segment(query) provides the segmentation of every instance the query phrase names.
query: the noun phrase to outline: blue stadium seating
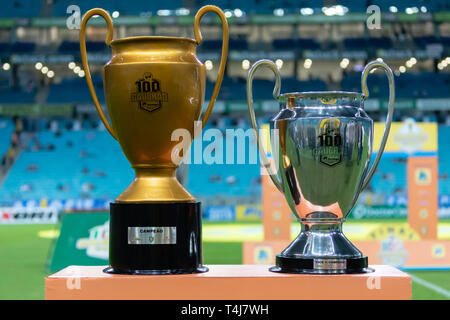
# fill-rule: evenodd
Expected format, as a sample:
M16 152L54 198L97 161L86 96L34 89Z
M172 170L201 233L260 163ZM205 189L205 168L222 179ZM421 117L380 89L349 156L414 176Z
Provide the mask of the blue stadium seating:
M6 179L0 187L0 202L11 201L21 199L28 200L45 198L52 199L92 198L101 199L112 199L125 189L133 178L133 173L117 142L112 139L107 132L90 128L90 123L86 122L81 131L73 131L62 129L59 134L45 130L39 133L39 140L42 147L41 151L34 151L30 148L21 154ZM226 141L224 144L225 150L222 164L194 164L192 157L186 181L187 189L198 198L213 196L221 197L238 196L260 197L260 164L248 164L249 148L255 148L254 137L246 138L245 156L246 164L237 164L237 144L234 142L234 165L226 164ZM370 183L371 189L383 200L392 195L406 196L407 190L406 164L404 160L394 158L386 154L381 160L377 170ZM450 156L450 152L447 143L450 138L450 126L439 126L439 137L439 194L450 194L450 164L447 160ZM13 129L11 121L0 120L0 147L9 145L9 136ZM245 130L250 127L248 118L237 126ZM231 128L237 124L226 118L225 127ZM202 141L202 150L204 151L209 142ZM93 190L85 190L87 184L91 184ZM61 120L60 128L67 125ZM205 129L212 128L209 124Z
M80 46L79 42L75 42L63 41L60 45L58 49L59 53L78 53L80 50ZM106 51L107 47L105 43L106 42L96 42L88 41L87 40L86 45L87 52L97 52Z
M0 158L4 155L8 148L9 148L11 139L11 135L14 130L14 126L10 118L0 118Z
M47 98L47 102L53 103L70 102L68 103L92 102L91 96L88 88L86 82L85 78L78 78L63 79L60 84L53 84L50 89L49 95ZM99 101L102 103L105 102L105 99L103 87L103 83L101 77L97 76L98 77L93 77L93 81Z
M302 50L316 50L320 49L320 44L314 39L301 38L297 39L288 38L286 39L274 39L272 43L272 48L275 50L297 50L295 49Z
M0 10L0 17L3 18L19 17L30 18L39 16L40 11L42 6L42 2L38 0L10 0L8 1L2 1L2 10Z
M126 1L112 0L78 0L76 3L80 8L83 13L92 8L98 7L109 11L110 13L114 11L120 12L122 16L138 16L142 13L151 12L154 16L158 10L162 9L175 10L183 7L183 2L180 0L167 1L163 0L145 1L147 0L130 0ZM70 0L57 0L54 6L53 15L58 16L65 16L67 15L66 11L68 6L75 3Z
M449 96L450 76L448 73L435 73L425 72L416 74L408 72L395 77L396 93L396 98L427 98L431 97L436 98ZM388 93L388 82L383 73L379 74L374 74L368 77L368 85L371 97L382 98L386 98ZM341 82L341 89L348 91L354 91L359 92L361 89L361 75L359 72L347 75Z
M439 126L438 131L438 150L439 160L438 164L439 172L439 177L440 175L438 190L439 194L443 194L450 195L450 150L449 146L450 136L450 126Z
M4 42L0 43L0 55L4 57L9 57L9 55L14 54L18 54L31 53L34 51L36 44L32 42L20 42L8 43Z
M39 133L39 140L43 149L39 151L26 151L22 152L0 189L1 200L38 199L44 198L53 199L65 199L86 198L109 199L113 198L126 188L133 178L132 169L122 153L119 144L105 131L97 131L92 130L74 131L62 130L59 136L52 132L46 131ZM94 189L89 191L85 190L87 183L92 184ZM53 145L54 150L45 150L49 145ZM85 167L88 171L83 173Z
M4 103L11 104L17 103L18 104L24 104L33 103L34 101L34 97L36 93L36 89L34 88L25 90L19 87L18 88L4 87L0 87L0 104Z

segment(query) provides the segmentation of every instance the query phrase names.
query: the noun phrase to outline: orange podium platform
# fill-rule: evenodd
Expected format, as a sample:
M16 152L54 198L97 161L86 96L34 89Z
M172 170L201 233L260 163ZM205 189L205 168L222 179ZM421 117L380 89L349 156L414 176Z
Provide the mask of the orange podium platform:
M287 274L275 273L268 271L268 265L209 265L209 272L197 274L183 275L115 275L103 273L104 266L70 266L50 276L45 279L45 299L59 300L76 299L105 299L118 300L137 299L160 300L270 300L343 299L411 299L411 277L405 273L391 266L381 265L370 266L375 272L364 274L340 275L327 275Z

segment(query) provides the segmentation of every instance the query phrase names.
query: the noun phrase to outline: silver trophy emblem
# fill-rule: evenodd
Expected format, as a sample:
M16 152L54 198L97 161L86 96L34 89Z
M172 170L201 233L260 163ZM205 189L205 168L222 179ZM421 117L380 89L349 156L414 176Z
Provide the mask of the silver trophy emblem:
M297 273L362 273L372 271L368 267L368 259L345 236L342 231L342 224L355 204L360 193L367 185L374 173L381 157L388 137L394 109L394 81L391 69L383 62L373 61L366 66L362 74L362 85L363 93L334 91L326 92L300 92L280 94L280 75L277 67L271 60L260 60L253 65L248 74L247 89L247 98L253 128L256 134L262 162L276 187L283 193L291 209L301 224L301 231L297 238L280 254L276 256L276 266L269 269L274 272ZM255 72L261 66L269 67L275 74L276 80L273 96L280 104L280 110L270 121L271 130L278 130L276 141L272 143L276 173L272 170L261 144L253 107L252 90L252 83ZM369 95L367 84L367 76L374 67L384 69L389 81L389 106L385 129L378 153L371 168L370 163L373 141L373 122L364 111L363 102Z

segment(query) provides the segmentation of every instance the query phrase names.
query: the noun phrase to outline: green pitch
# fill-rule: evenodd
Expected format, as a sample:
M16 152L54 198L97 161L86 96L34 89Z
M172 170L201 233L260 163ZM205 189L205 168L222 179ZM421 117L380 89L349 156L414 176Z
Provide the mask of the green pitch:
M51 230L57 227L54 225L0 225L0 299L44 299L44 277L47 275L45 271L49 253L52 243ZM443 271L417 271L409 272L413 277L413 299L450 299L448 295L450 291L450 270ZM238 242L204 242L204 264L240 264L242 260L242 245ZM42 236L37 236L40 231Z

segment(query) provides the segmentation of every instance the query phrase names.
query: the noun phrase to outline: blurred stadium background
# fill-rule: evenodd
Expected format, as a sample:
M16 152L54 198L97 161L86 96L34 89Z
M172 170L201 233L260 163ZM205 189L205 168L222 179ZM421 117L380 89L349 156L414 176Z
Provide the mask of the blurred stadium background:
M96 114L84 77L79 50L78 31L66 27L69 5L79 5L82 14L91 8L100 7L109 11L115 22L115 38L142 35L164 35L193 37L193 15L204 4L214 4L226 11L230 26L230 49L225 78L208 127L220 128L224 133L227 128L250 128L245 92L246 76L251 64L262 57L275 60L282 73L282 92L336 90L361 91L360 80L362 67L371 59L382 59L395 71L396 91L395 122L413 119L418 122L436 123L438 127L438 148L439 238L449 240L450 196L450 113L450 2L443 0L362 1L358 0L336 1L289 0L277 1L252 0L248 1L225 0L217 1L175 0L168 1L119 0L8 0L2 2L0 13L0 151L2 158L0 173L0 268L0 298L43 298L43 277L47 274L62 215L66 212L107 212L109 203L128 186L133 177L133 172L115 140L110 137ZM261 181L259 164L214 165L190 164L179 169L179 178L202 203L204 220L204 259L207 264L242 263L241 243L230 235L228 240L215 241L208 229L237 225L254 226L261 234ZM407 218L407 181L406 156L384 156L368 189L360 196L357 206L368 208L363 215L354 216L345 224L405 222ZM210 98L217 72L221 45L221 29L218 21L208 15L202 24L204 40L197 53L207 68L206 99ZM106 32L103 21L93 21L87 33L90 66L99 99L105 105L101 71L111 52L104 43ZM450 299L450 271L408 271L416 277L413 283L413 297L419 299L437 298ZM266 123L278 108L271 95L273 85L271 72L261 72L254 84L259 123ZM369 76L371 98L366 104L369 115L376 121L385 121L388 84L382 73ZM366 8L374 3L382 10L381 29L368 29ZM254 210L249 219L237 211Z

